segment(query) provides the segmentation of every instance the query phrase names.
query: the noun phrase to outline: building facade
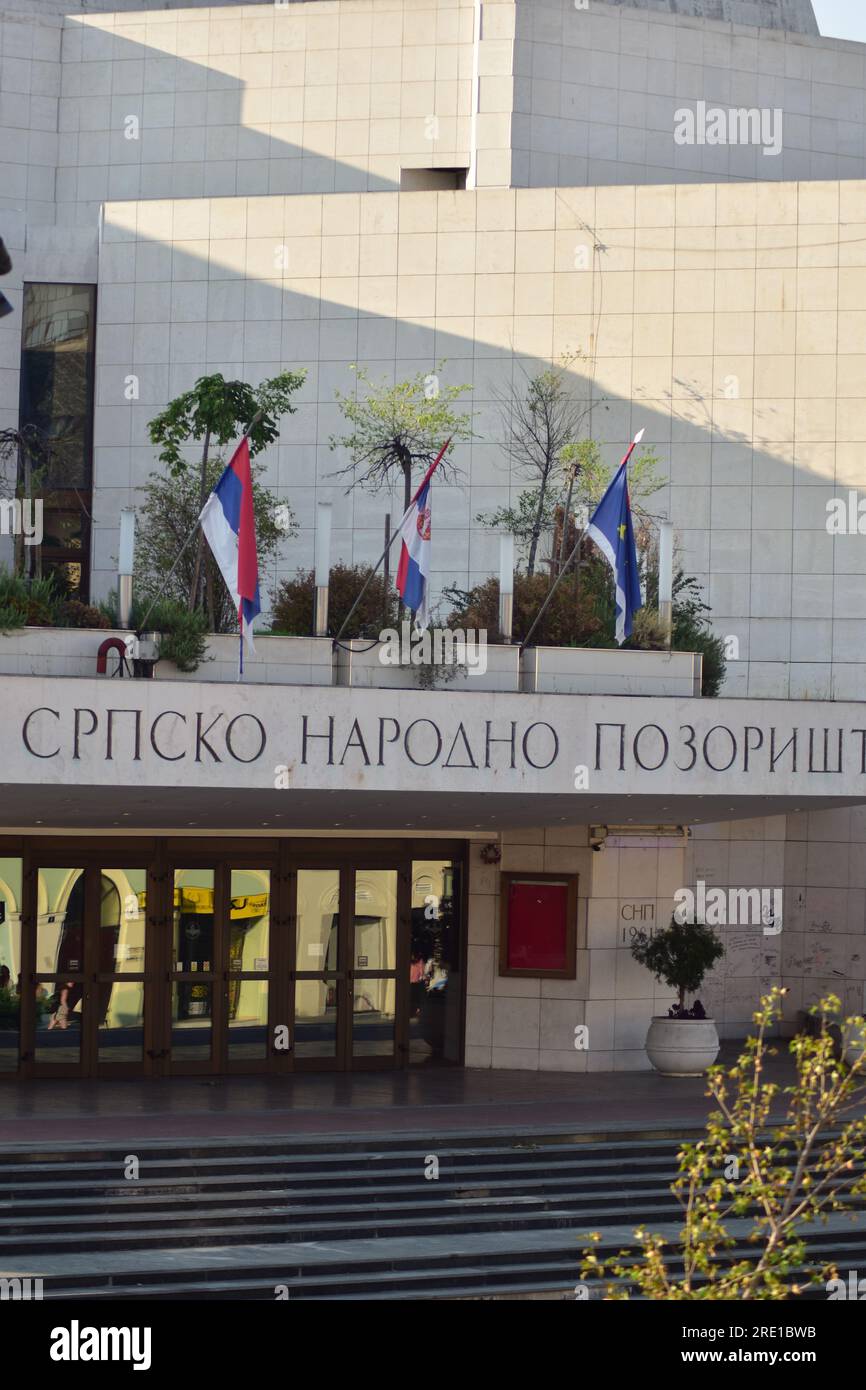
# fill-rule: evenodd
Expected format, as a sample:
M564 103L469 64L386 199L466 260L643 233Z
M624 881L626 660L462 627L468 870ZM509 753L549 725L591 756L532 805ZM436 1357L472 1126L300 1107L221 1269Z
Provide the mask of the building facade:
M527 0L297 0L287 4L9 3L0 11L0 228L14 264L3 285L14 311L0 321L0 429L34 421L61 440L63 466L46 503L42 560L93 601L116 587L120 511L138 504L155 463L147 422L205 372L258 382L285 368L307 370L297 409L263 458L264 479L299 520L262 582L265 593L312 560L316 502L334 505L333 560L372 562L401 499L344 488L336 392L351 391L353 363L388 381L423 373L470 387L474 437L455 451L458 477L435 488L432 588L480 583L498 568L498 539L477 517L515 500L523 485L506 460L500 399L536 369L560 362L608 463L641 427L665 474L654 508L673 523L681 566L698 579L730 657L721 699L702 700L680 659L642 653L542 654L533 669L510 648L491 649L487 673L429 692L356 650L347 664L324 638L264 638L241 688L224 638L192 679L161 661L150 684L95 676L100 632L0 635L4 699L0 966L10 971L2 1052L6 1075L437 1065L607 1070L643 1067L647 1021L669 998L629 955L633 931L666 920L678 888L704 886L782 894L782 919L732 922L704 997L728 1037L742 1034L765 987L785 983L787 1022L830 988L859 1012L866 978L866 771L862 706L866 569L856 503L864 483L866 324L866 46L819 37L808 2L614 4ZM504 937L505 921L533 920L532 890L567 917L562 957ZM843 505L846 526L827 525L833 505Z

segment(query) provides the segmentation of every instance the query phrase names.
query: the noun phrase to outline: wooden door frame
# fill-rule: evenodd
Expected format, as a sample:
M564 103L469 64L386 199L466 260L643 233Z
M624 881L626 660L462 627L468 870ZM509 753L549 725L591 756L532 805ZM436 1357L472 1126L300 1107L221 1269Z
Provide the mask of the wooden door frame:
M313 837L228 836L217 839L147 835L109 837L0 835L0 856L22 859L20 1064L18 1070L0 1074L0 1081L44 1077L156 1077L166 1075L292 1074L315 1070L350 1071L409 1070L408 978L411 943L411 868L413 861L447 859L460 866L459 1015L460 1051L455 1065L464 1065L468 950L469 842L460 839ZM90 872L91 884L100 868L140 868L147 872L145 944L144 1042L142 1063L101 1063L83 1054L92 1045L82 1037L82 1062L73 1068L36 1062L23 1046L35 1040L36 893L38 868L79 867ZM333 867L341 872L340 932L351 949L354 901L348 874L362 869L397 869L398 883L394 1056L356 1059L350 1056L347 1011L343 1008L343 1038L338 1035L337 1062L317 1058L298 1066L294 1054L296 962L296 893L298 868ZM170 1056L171 1034L170 999L174 868L214 869L214 945L225 938L222 897L230 892L230 869L268 869L272 877L269 958L268 1057L234 1064L227 1059L227 1027L217 1027L227 1010L222 947L216 973L211 1061L172 1066ZM285 1021L291 1030L291 1051L279 1052L274 1047L275 1027ZM84 1020L85 1033L96 1044L95 1026ZM89 910L85 902L85 941Z

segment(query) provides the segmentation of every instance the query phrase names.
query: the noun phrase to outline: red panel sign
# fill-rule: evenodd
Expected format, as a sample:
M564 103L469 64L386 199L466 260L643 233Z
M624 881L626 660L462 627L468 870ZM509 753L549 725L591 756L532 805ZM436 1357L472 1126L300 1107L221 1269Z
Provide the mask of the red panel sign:
M567 913L569 890L568 883L521 881L509 884L508 921L508 968L519 970L567 970Z

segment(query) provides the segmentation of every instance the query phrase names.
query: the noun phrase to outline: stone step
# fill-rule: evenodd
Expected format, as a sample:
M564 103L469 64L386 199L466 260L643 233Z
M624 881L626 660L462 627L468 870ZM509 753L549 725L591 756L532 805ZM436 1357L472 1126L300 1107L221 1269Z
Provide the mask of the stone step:
M286 1203L325 1198L330 1202L348 1199L369 1205L404 1200L410 1196L416 1202L432 1205L448 1200L529 1195L585 1195L591 1200L610 1192L643 1194L670 1185L670 1170L658 1169L637 1176L623 1177L589 1174L576 1169L562 1175L537 1177L489 1177L480 1183L474 1176L442 1177L436 1181L425 1181L415 1170L400 1182L358 1184L352 1175L340 1174L340 1182L325 1185L269 1180L250 1190L248 1182L216 1183L183 1182L174 1179L170 1184L131 1182L124 1188L99 1186L87 1196L73 1195L82 1191L78 1186L58 1195L54 1185L6 1196L0 1191L0 1212L7 1221L17 1222L20 1217L61 1214L102 1214L113 1209L150 1212L192 1206L201 1211L227 1205L246 1205L268 1201ZM44 1191L55 1195L38 1195Z
M560 1244L538 1251L478 1250L472 1236L453 1241L447 1256L418 1251L413 1259L395 1258L383 1252L378 1260L354 1261L345 1249L333 1250L331 1264L322 1271L321 1248L317 1249L318 1262L294 1273L289 1265L299 1257L294 1249L290 1261L280 1261L279 1247L258 1249L255 1268L228 1250L233 1272L194 1267L194 1263L215 1256L216 1251L186 1252L186 1265L178 1265L178 1256L162 1252L166 1267L146 1272L47 1278L44 1290L45 1299L249 1299L275 1302L277 1285L286 1288L291 1302L305 1299L330 1300L482 1297L498 1293L554 1290L572 1297L579 1282L580 1246L575 1250L574 1237L549 1233ZM808 1243L820 1261L833 1256L842 1268L856 1267L866 1251L866 1232L858 1236L842 1232L814 1234ZM630 1245L630 1240L601 1240L601 1249L617 1250ZM727 1258L743 1258L751 1247L736 1244ZM599 1294L604 1281L586 1281L591 1296ZM827 1298L821 1288L811 1296ZM671 1270L682 1268L671 1260Z
M430 1214L408 1204L397 1216L393 1206L373 1220L365 1208L355 1207L331 1213L310 1208L304 1210L264 1212L255 1220L256 1213L219 1214L219 1225L210 1225L196 1218L175 1220L164 1226L144 1215L137 1229L127 1218L107 1217L98 1230L88 1228L74 1231L66 1220L59 1231L56 1223L38 1223L35 1231L27 1221L16 1223L14 1234L6 1227L0 1237L0 1263L12 1256L35 1255L47 1249L81 1252L114 1249L152 1248L171 1243L199 1246L255 1242L297 1242L320 1238L348 1241L362 1237L379 1238L404 1231L412 1219L423 1220L425 1232L442 1234L522 1227L578 1226L589 1231L600 1221L614 1222L660 1218L678 1209L674 1199L660 1195L657 1201L630 1205L622 1201L610 1206L572 1207L528 1199L504 1208L494 1203L474 1203L452 1213Z
M274 1299L274 1286L286 1284L290 1299L488 1298L535 1291L561 1297L573 1292L589 1232L600 1231L603 1248L614 1251L629 1245L639 1224L676 1238L681 1210L670 1189L682 1140L642 1133L601 1142L579 1142L570 1134L471 1134L434 1139L376 1136L317 1147L306 1138L268 1141L258 1149L254 1141L145 1146L19 1150L0 1165L0 1270L43 1278L46 1297ZM859 1268L866 1258L866 1227L859 1213L809 1236L810 1248ZM125 1182L120 1175L130 1150L142 1159L142 1178ZM439 1180L423 1178L428 1153L439 1158Z

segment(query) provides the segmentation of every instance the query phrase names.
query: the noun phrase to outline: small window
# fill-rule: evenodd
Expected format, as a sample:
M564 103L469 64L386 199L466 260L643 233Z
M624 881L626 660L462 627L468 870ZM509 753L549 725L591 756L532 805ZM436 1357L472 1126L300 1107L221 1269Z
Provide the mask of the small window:
M455 189L465 189L468 169L463 167L460 168L401 168L400 183L401 191L421 191Z

